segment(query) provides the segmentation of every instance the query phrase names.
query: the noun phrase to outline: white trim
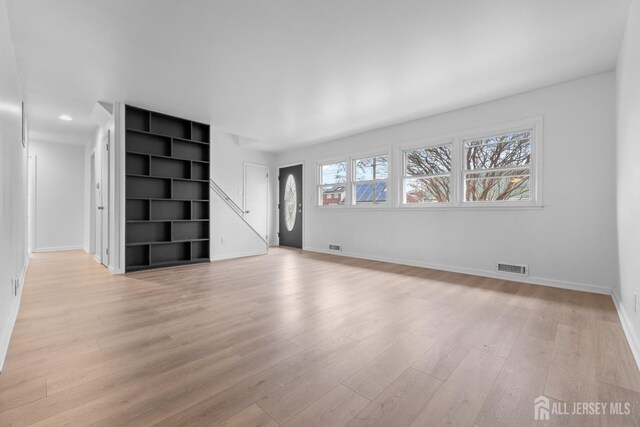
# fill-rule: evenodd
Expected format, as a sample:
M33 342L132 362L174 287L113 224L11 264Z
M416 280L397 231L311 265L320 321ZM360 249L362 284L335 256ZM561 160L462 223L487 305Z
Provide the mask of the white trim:
M568 281L535 277L523 277L500 273L490 270L485 270L439 264L433 264L425 262L390 257L378 256L349 252L343 252L339 253L332 251L310 247L305 247L304 250L332 255L363 259L411 266L451 272L519 282L530 284L546 286L564 289L595 293L607 295L611 295L611 288L600 286Z
M41 248L37 248L34 252L38 253L39 252L52 252L59 251L80 250L84 250L84 249L83 245L73 245L71 246L49 247Z
M210 257L211 262L240 258L256 256L264 255L268 254L268 250L267 249L260 251L254 251L242 252L227 254L215 255Z
M12 308L8 317L8 322L4 330L0 336L0 373L3 371L4 365L8 351L12 334L18 315L21 302L22 293L25 283L26 274L30 260L28 254L26 254L26 259L20 275L20 289Z
M616 290L612 289L611 295L613 300L625 335L635 360L637 368L640 370L640 344L637 336L634 331L630 318L627 313Z

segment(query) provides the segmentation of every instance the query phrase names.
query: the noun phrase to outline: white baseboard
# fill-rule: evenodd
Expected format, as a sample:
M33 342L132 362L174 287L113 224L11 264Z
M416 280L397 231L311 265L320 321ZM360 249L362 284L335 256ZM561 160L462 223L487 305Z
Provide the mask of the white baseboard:
M254 256L265 255L269 252L266 250L260 250L262 251L244 252L225 254L213 255L210 257L210 261L218 261L237 258L249 257Z
M310 247L303 247L304 250L321 253L384 262L452 272L513 281L531 284L547 286L564 289L595 293L607 295L611 295L611 288L607 287L553 279L526 276L522 277L509 274L503 274L493 271L454 266L438 264L434 264L418 261L388 257L378 256L348 252L339 252Z
M60 251L79 250L83 250L83 246L63 246L59 247L52 247L40 248L36 248L34 252L51 252Z
M640 345L632 324L628 315L617 292L613 289L611 294L615 305L626 337L638 368L640 371Z
M18 295L17 295L8 317L8 322L4 329L0 338L0 372L3 371L5 360L8 352L11 336L17 319L21 301L22 292L24 287L27 269L29 264L29 257L27 253L25 262L20 275L20 286Z

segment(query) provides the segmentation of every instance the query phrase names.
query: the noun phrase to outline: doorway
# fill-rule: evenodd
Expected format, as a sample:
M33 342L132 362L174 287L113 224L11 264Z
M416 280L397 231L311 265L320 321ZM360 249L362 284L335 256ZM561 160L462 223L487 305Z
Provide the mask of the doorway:
M268 208L269 192L269 170L268 166L249 163L245 163L244 174L244 202L245 220L263 237L268 241L268 220L269 212Z
M28 232L28 252L31 253L36 251L36 226L35 221L36 199L36 189L37 167L37 156L28 156L28 193L27 210Z
M279 168L279 245L298 248L302 248L303 244L302 239L303 215L303 164Z

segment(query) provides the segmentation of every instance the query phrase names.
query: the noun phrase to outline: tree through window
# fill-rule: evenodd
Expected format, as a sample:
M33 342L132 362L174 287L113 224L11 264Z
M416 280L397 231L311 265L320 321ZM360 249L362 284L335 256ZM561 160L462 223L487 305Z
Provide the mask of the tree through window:
M404 151L404 170L403 183L404 203L408 204L431 203L450 203L450 183L452 148L452 143L443 145Z
M530 188L532 136L532 130L526 130L494 136L467 140L464 141L465 160L464 165L465 202L485 201L516 201L531 200Z

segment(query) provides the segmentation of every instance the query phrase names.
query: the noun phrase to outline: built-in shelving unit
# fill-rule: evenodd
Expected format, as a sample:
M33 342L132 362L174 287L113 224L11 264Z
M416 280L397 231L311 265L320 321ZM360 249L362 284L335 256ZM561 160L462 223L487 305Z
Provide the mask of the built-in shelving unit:
M210 236L209 161L210 129L207 125L127 105L125 114L126 142L126 226L126 272L152 268L199 262L209 261Z

